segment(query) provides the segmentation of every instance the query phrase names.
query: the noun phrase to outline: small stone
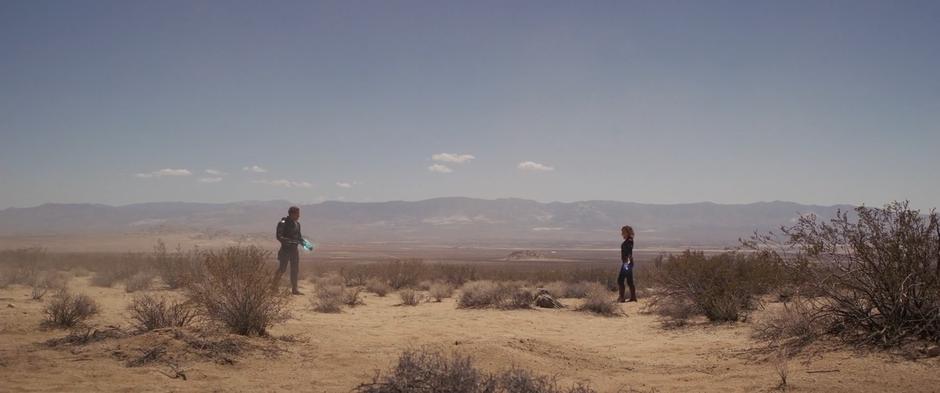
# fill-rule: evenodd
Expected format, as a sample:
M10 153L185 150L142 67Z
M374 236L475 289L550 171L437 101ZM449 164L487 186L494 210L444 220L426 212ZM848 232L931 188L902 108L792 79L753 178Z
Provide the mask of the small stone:
M15 308L15 305L11 303L8 303L7 306L9 308Z

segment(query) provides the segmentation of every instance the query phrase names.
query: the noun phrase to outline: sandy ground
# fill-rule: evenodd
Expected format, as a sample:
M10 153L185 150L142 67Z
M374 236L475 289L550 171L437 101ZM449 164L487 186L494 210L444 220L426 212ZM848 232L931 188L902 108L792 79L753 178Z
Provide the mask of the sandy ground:
M637 312L642 304L624 304L625 317L605 318L568 310L457 310L453 299L411 307L401 306L395 293L383 298L367 293L364 306L344 310L341 314L322 314L311 311L307 296L291 298L292 319L270 330L274 337L293 338L292 342L270 338L253 338L247 341L263 348L234 357L234 364L190 357L175 360L186 370L188 380L170 379L170 365L160 361L140 367L125 367L125 358L144 344L167 339L168 333L105 340L84 346L48 347L42 342L67 335L66 330L39 330L43 301L30 300L28 287L14 286L0 290L0 391L18 392L105 391L113 392L190 391L247 392L263 391L348 392L359 383L368 381L377 369L387 369L404 349L429 346L471 354L482 368L495 371L517 366L556 376L563 386L582 381L602 392L746 392L775 391L779 381L774 365L755 350L761 346L750 338L751 326L747 323L720 326L704 325L664 331L654 317ZM818 353L801 353L789 362L790 392L940 392L940 359L908 360L879 353L831 350ZM100 302L104 311L90 322L97 327L113 325L130 327L125 307L132 296L121 287L101 288L87 286L87 278L73 278L72 290L89 294ZM563 299L568 306L577 305L577 299ZM310 283L302 289L312 294Z

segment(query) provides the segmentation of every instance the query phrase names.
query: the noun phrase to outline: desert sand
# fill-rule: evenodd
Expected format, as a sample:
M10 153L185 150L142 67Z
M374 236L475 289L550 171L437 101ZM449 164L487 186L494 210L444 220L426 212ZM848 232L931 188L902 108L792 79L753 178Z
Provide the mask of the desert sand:
M43 342L68 335L66 330L39 330L44 300L31 300L29 287L13 286L0 291L0 390L15 392L105 391L110 392L218 391L223 392L279 391L347 392L374 376L375 371L389 369L403 349L428 347L472 355L483 369L495 371L517 366L557 377L560 384L588 383L600 392L744 392L775 391L780 380L762 345L751 338L752 324L719 325L699 324L677 329L664 329L654 316L639 312L644 302L622 305L627 316L610 318L573 311L578 299L561 299L569 308L506 311L456 309L454 299L402 307L395 293L382 297L365 293L365 304L336 314L313 313L307 296L293 296L290 306L293 318L270 329L270 338L234 338L254 349L219 360L192 355L168 330L133 336L106 339L85 345L48 346ZM911 360L880 352L862 352L836 348L819 348L800 353L789 361L789 392L935 392L940 390L940 359ZM71 290L91 295L102 305L102 312L89 323L103 331L107 325L131 330L125 307L132 297L120 284L112 288L89 287L86 276L71 279ZM138 367L127 367L127 363L157 345L169 348L162 358ZM177 377L170 364L184 370L186 380ZM313 285L305 282L302 288L309 296Z

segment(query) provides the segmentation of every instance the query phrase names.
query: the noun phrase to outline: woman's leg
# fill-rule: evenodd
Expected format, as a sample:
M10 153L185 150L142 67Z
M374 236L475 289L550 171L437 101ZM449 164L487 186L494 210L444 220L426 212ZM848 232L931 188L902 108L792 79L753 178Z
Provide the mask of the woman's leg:
M625 288L624 281L627 276L627 271L621 268L617 280L619 292L619 296L618 301L621 302L625 302ZM632 277L630 278L631 282L632 282Z
M629 301L637 301L633 275L633 272L631 268L627 273L626 278L627 285L629 286L630 292L630 297ZM621 293L623 293L623 290L621 290Z

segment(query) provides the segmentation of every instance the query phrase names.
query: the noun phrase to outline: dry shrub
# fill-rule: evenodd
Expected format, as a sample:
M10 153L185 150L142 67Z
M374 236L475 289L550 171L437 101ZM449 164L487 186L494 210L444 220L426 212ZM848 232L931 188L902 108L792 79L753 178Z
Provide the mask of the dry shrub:
M413 288L422 291L429 291L431 286L435 283L434 282L430 280L422 280Z
M818 338L824 331L824 324L812 305L800 299L796 299L791 303L785 303L782 309L770 314L767 318L756 323L754 329L754 336L759 339L768 341L770 345L789 348L799 348L809 344Z
M679 255L671 255L656 262L660 268L655 280L661 288L652 298L649 309L661 315L666 316L676 310L676 305L691 305L693 313L703 315L713 322L731 322L743 319L757 306L757 296L763 294L776 287L781 275L781 269L776 263L759 255L744 255L736 253L724 253L712 256L706 256L701 252L686 251ZM660 306L665 306L667 310L660 310Z
M392 289L384 280L376 278L371 278L366 283L366 290L375 294L380 297L386 296Z
M651 301L644 309L645 312L657 314L660 318L660 323L667 328L676 328L686 326L689 322L689 320L699 315L698 309L696 305L688 299L680 297L663 297L653 296Z
M270 254L261 248L253 246L232 246L219 251L205 252L205 276L189 285L187 293L190 301L199 307L208 319L222 323L233 333L244 335L264 335L268 327L287 318L286 307L289 301L287 293L270 284L274 273L266 261Z
M509 309L530 308L535 298L535 294L530 290L524 287L518 282L496 283L489 281L472 281L461 287L461 293L457 302L459 308L486 308L491 307L503 309Z
M588 292L583 301L576 309L578 311L589 312L608 317L618 316L623 314L620 306L611 293L604 287L599 285Z
M910 341L922 340L940 342L940 217L935 211L925 214L910 208L907 202L895 202L880 208L859 207L854 210L857 219L850 218L848 212L841 212L828 222L819 220L814 216L801 216L794 226L782 229L787 239L781 244L771 236L755 236L747 245L762 249L766 246L780 246L780 251L773 250L770 254L805 276L807 285L819 300L815 311L829 323L827 330L851 342L889 347L900 346ZM793 247L798 251L796 255L786 254Z
M404 260L397 260L384 264L386 271L384 275L388 280L390 286L397 290L406 287L414 287L418 282L419 278L427 268L422 259L408 259Z
M362 288L358 287L350 287L344 288L343 295L343 304L352 307L365 304L361 297Z
M156 245L154 246L151 265L163 282L171 289L183 288L193 282L203 281L206 272L202 260L203 255L197 248L187 252L183 250L178 246L174 252L168 252L165 244L162 240L158 240Z
M413 289L407 288L399 291L399 296L403 305L414 306L418 305L422 298L421 294Z
M487 373L477 368L471 357L458 354L448 355L438 351L418 350L408 350L400 355L397 365L385 375L377 374L370 383L361 384L354 390L359 393L437 393L441 392L460 393L594 393L590 387L580 385L566 389L558 387L554 380L548 377L536 375L527 370L513 369L497 374Z
M36 275L33 284L32 282L31 297L34 300L41 300L45 294L51 291L59 292L67 289L68 283L68 277L62 272L49 270L51 271L44 271Z
M342 287L345 286L345 282L344 278L340 275L335 273L328 273L322 276L313 276L308 280L312 283L317 287L327 287L338 286Z
M445 283L435 283L430 286L429 291L431 297L437 302L441 302L442 299L449 298L453 295L454 289L452 285Z
M136 328L140 331L148 331L156 329L172 327L184 327L192 323L196 316L196 312L189 303L177 301L171 301L163 297L159 297L145 294L136 296L128 306L128 310L134 323Z
M550 295L554 298L563 298L567 297L568 289L570 284L565 282L559 281L554 281L541 286Z
M127 293L132 293L138 291L147 290L151 289L154 276L153 272L145 271L141 271L126 279L125 282L125 289Z
M311 305L315 311L323 313L337 313L341 311L341 307L344 302L345 292L343 286L339 285L318 285L316 288L316 293L315 298L310 299Z
M99 306L93 299L84 294L72 294L66 291L61 291L49 302L43 310L45 317L43 324L50 327L70 328L82 323L89 318L99 313Z

